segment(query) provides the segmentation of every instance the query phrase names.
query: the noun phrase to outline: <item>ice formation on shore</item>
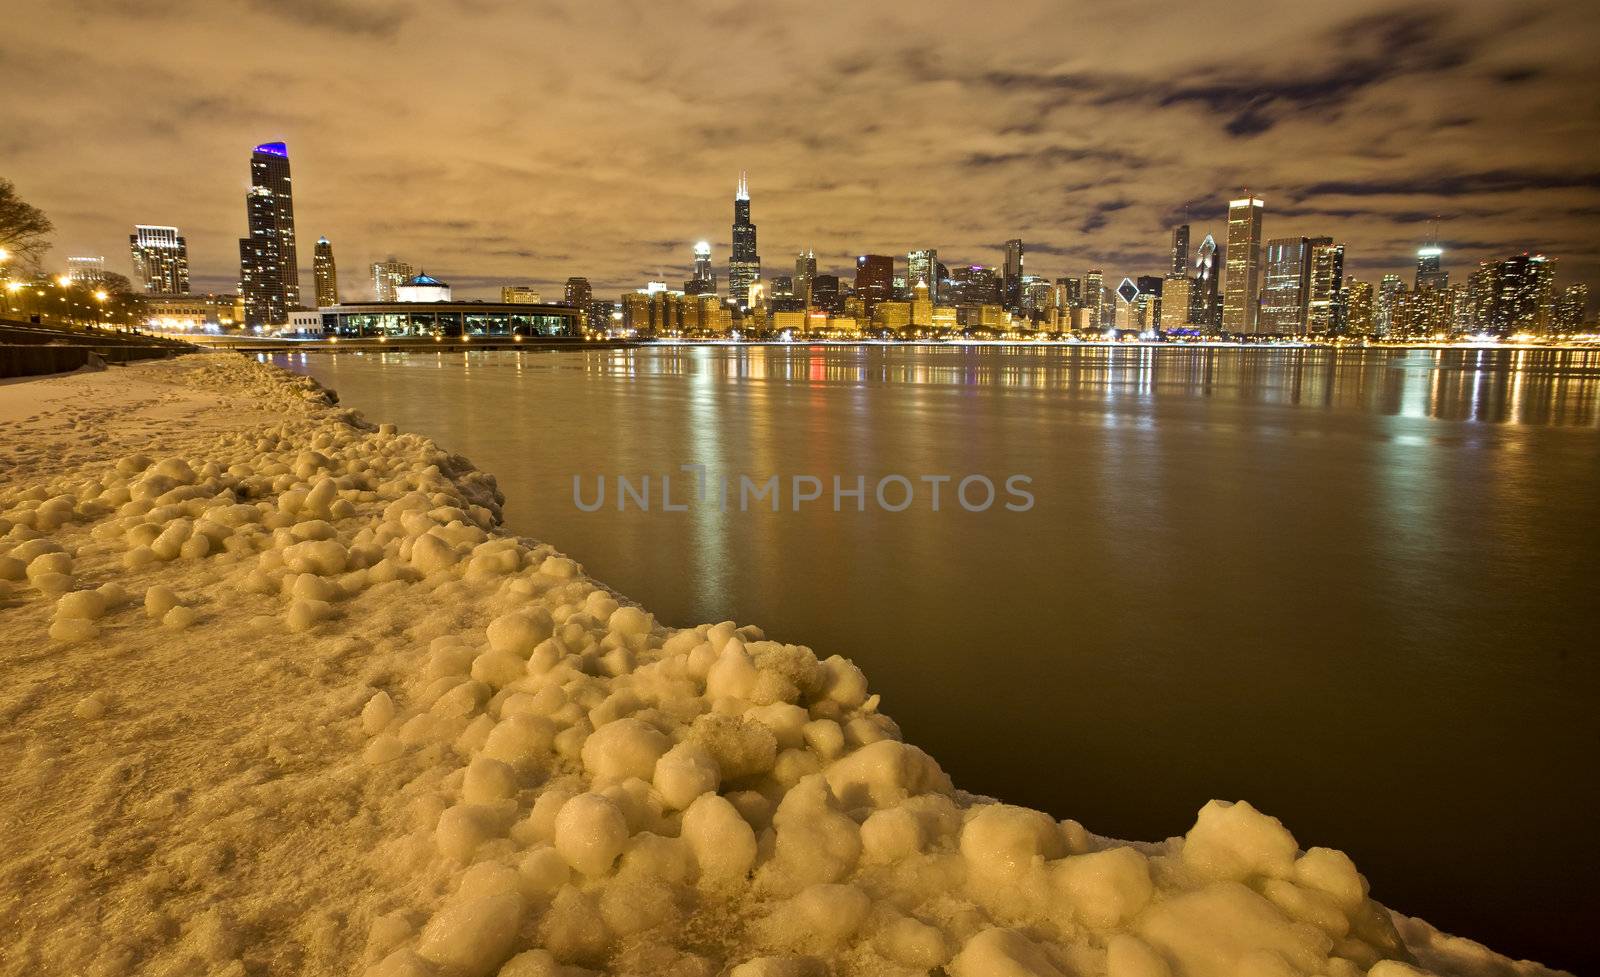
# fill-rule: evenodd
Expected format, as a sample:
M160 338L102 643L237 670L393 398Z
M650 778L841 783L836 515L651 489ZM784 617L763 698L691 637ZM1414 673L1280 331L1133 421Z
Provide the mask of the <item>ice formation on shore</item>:
M501 534L494 480L424 439L336 408L312 382L236 357L210 356L147 370L267 405L279 419L192 438L184 455L139 454L0 488L0 589L39 609L24 623L54 656L71 656L119 634L156 630L201 657L216 654L213 606L249 607L264 674L277 655L336 642L341 656L367 656L356 679L328 678L337 710L306 709L304 723L329 725L336 738L330 776L367 812L344 857L366 860L367 888L341 918L362 933L354 959L333 961L370 977L579 977L589 974L767 977L946 974L955 977L1413 977L1422 973L1546 974L1419 930L1414 953L1345 854L1300 844L1280 823L1244 802L1207 804L1186 836L1148 845L1109 840L1072 821L966 794L896 728L856 665L730 622L674 630L609 591L549 546ZM212 910L117 941L68 910L54 919L74 935L58 939L26 907L9 909L20 972L103 972L244 973L249 928L220 888ZM117 720L115 688L65 693L62 707L84 731ZM203 845L210 822L200 817L155 846ZM288 973L318 968L267 955L259 969ZM271 818L271 798L252 817Z

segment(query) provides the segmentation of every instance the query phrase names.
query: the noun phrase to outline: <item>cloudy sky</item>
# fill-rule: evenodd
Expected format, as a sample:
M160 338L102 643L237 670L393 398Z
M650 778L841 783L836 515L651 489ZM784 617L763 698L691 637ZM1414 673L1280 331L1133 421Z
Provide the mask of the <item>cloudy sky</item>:
M787 274L797 248L814 247L825 270L845 271L855 253L936 247L944 261L996 262L1005 238L1026 240L1029 271L1052 277L1103 267L1108 277L1164 272L1169 226L1187 212L1197 242L1208 229L1221 238L1225 201L1245 187L1267 201L1266 236L1328 234L1345 241L1356 275L1407 272L1435 214L1455 277L1483 258L1537 248L1559 258L1558 281L1586 280L1600 293L1600 5L1588 0L1436 4L1366 0L1333 3L1010 2L837 3L430 0L26 0L10 6L0 41L0 173L57 222L53 263L70 254L107 254L111 268L128 273L127 236L135 222L178 224L188 238L196 288L233 288L251 146L280 138L291 148L304 277L317 235L333 240L347 298L367 294L367 264L392 252L478 296L507 281L557 286L569 275L588 275L602 294L687 276L692 242L708 238L724 275L735 175L748 168L765 270Z

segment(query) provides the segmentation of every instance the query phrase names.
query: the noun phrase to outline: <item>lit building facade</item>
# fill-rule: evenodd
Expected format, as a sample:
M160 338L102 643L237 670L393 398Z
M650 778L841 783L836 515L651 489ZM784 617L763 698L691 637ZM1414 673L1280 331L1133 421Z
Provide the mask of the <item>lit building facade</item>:
M135 225L134 233L130 237L130 249L135 281L144 292L169 295L189 293L190 287L186 241L177 227L154 225Z
M1437 288L1446 288L1449 283L1448 271L1442 268L1443 250L1435 244L1420 249L1417 253L1417 262L1414 285L1415 290L1419 292Z
M734 219L732 225L732 245L729 264L729 296L743 308L748 308L750 288L760 277L761 272L757 241L757 226L751 222L751 209L747 173L740 171L734 203Z
M1104 294L1103 273L1102 269L1092 269L1087 272L1083 283L1082 298L1083 308L1087 311L1086 328L1091 331L1101 331L1103 324Z
M1315 335L1335 335L1345 333L1347 326L1347 313L1344 270L1344 246L1324 237L1311 242L1308 263L1306 330Z
M400 260L391 255L386 260L374 263L371 267L374 298L379 302L392 302L397 300L397 289L414 276L415 272L410 264Z
M926 283L931 301L935 303L941 301L939 275L939 263L936 249L924 249L908 252L907 279L914 290L917 281Z
M1397 331L1397 313L1407 293L1404 282L1398 275L1388 274L1382 276L1374 302L1374 331L1379 337L1387 336Z
M98 285L106 280L105 256L69 256L67 260L68 278L73 285L89 286Z
M1221 304L1219 290L1219 282L1221 271L1221 257L1214 237L1208 233L1196 250L1192 278L1190 322L1199 328L1208 331L1215 331L1221 327Z
M809 307L813 300L813 284L817 274L817 262L814 252L809 248L797 254L792 288L794 298L802 303L804 307Z
M1261 281L1264 202L1258 198L1249 197L1230 201L1225 262L1226 271L1221 329L1226 333L1253 335L1258 333L1258 304Z
M862 302L865 315L870 318L879 303L891 300L894 296L894 259L885 255L863 255L858 257L856 265L855 294Z
M716 278L712 266L712 250L710 242L702 241L695 244L693 250L693 259L690 277L685 282L683 291L690 295L707 294L715 294L717 290Z
M1191 315L1193 309L1192 296L1194 281L1181 272L1167 276L1163 284L1161 311L1159 319L1159 326L1162 331L1177 331L1192 328Z
M1483 262L1468 288L1474 307L1474 317L1477 328L1502 336L1524 333L1542 334L1550 330L1554 271L1553 262L1543 254L1523 254L1496 261Z
M1182 224L1174 227L1172 235L1170 275L1179 276L1184 276L1188 274L1188 269L1190 242L1190 225Z
M473 337L493 337L582 338L581 311L563 306L447 301L443 302L346 304L320 311L323 332L339 337L450 338Z
M1259 332L1264 334L1297 335L1306 332L1309 291L1311 239L1303 237L1276 238L1267 242L1264 253L1264 286L1261 293Z
M1011 239L1006 242L1001 279L1003 304L1010 312L1019 313L1022 309L1022 285L1025 272L1025 260L1024 245L1022 239Z
M1374 290L1371 283L1347 277L1345 284L1347 330L1352 335L1372 335L1375 330Z
M532 305L542 304L542 296L540 291L532 286L518 285L502 285L501 290L501 303Z
M282 324L287 321L288 312L300 306L300 289L289 155L283 142L258 144L251 154L251 186L246 194L248 236L239 240L240 266L240 292L245 302L247 324L253 326Z
M331 244L326 237L320 237L314 246L313 273L317 307L321 309L339 304L339 294L336 264Z

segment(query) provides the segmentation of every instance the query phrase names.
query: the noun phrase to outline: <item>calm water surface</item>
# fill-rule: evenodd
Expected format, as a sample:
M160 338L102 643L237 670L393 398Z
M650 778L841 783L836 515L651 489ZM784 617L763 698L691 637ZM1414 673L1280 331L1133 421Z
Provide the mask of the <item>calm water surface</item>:
M316 355L278 360L335 388L348 406L430 436L499 477L511 529L556 543L596 576L678 626L730 618L862 664L890 714L966 788L1080 819L1099 833L1151 839L1182 833L1207 798L1245 798L1284 820L1301 841L1350 851L1384 902L1510 952L1585 971L1594 965L1600 858L1591 842L1600 796L1595 610L1600 558L1600 352L785 347L771 346L468 354ZM690 512L578 511L571 478L658 476L691 462L724 473L841 476L1028 474L1037 501L1031 512L930 510L926 496L902 513L813 505L799 512Z

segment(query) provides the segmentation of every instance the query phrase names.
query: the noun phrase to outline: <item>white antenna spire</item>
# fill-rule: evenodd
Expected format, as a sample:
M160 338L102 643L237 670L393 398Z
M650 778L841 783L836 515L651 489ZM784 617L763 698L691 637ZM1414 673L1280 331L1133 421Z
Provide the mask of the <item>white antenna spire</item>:
M750 200L749 196L747 175L747 171L741 170L739 174L736 196L737 200Z

